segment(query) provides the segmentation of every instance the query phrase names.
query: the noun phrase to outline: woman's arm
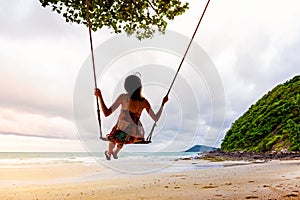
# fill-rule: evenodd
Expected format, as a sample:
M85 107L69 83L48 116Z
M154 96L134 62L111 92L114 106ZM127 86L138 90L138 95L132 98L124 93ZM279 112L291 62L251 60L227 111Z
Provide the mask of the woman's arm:
M120 95L112 105L110 108L107 108L107 107L103 99L101 91L97 88L95 90L95 96L97 96L99 98L101 107L102 109L103 114L104 112L105 117L106 117L113 113L118 107L121 104L122 100L122 95Z
M160 107L160 108L156 114L154 112L149 102L147 100L146 103L145 107L148 113L152 119L156 122L158 121L162 113L164 104L168 101L168 96L165 96L163 99L162 103Z

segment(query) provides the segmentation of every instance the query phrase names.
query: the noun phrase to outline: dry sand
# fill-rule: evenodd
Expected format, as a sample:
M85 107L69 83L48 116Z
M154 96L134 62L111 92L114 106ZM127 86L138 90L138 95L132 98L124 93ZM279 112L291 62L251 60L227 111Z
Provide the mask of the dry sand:
M49 166L27 166L15 168L0 168L0 200L13 199L75 199L99 199L103 200L114 199L185 199L191 200L196 199L300 199L300 160L294 160L292 161L272 161L265 163L242 165L235 165L227 167L215 168L176 173L160 173L139 175L127 174L123 174L119 177L109 178L109 174L106 178L97 178L97 174L103 173L106 169L101 166L89 166L78 163L53 165ZM180 162L190 162L192 165L199 161L191 160L193 161L177 161ZM86 177L95 177L90 179Z

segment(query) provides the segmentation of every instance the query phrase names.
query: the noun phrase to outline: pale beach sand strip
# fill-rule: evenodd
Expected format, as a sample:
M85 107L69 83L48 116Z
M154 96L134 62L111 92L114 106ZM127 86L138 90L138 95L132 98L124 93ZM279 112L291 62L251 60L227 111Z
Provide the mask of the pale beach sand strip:
M24 171L19 168L19 172L1 168L0 173L2 183L6 176L7 185L3 185L0 189L1 199L89 199L148 199L254 199L300 199L300 160L292 161L272 161L265 163L245 165L234 165L229 167L215 168L174 173L161 173L138 175L127 174L110 180L108 177L104 179L98 180L77 179L73 182L67 178L96 173L106 169L98 169L97 166L80 166L80 164L65 166L56 166L48 171L45 169L49 176L43 178L49 181L61 177L60 181L56 182L55 181L49 182L41 181L42 169L28 168ZM36 180L25 184L19 184L12 180L26 180L24 181ZM10 180L4 173L15 173ZM182 162L196 162L194 161L179 161ZM28 176L23 175L27 172Z

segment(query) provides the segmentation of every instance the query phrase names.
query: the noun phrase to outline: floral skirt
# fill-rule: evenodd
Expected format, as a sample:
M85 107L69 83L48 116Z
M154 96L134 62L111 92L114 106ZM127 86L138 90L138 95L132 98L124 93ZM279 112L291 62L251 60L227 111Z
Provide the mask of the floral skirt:
M108 133L106 136L108 140L114 143L123 144L131 144L139 142L144 141L144 139L143 135L138 135L130 134L126 131L118 130L118 125L115 125L109 135Z
M144 141L144 130L142 125L137 114L132 113L127 110L124 110L120 113L117 124L112 128L111 132L107 135L107 139L112 142L120 144L130 144L138 142Z

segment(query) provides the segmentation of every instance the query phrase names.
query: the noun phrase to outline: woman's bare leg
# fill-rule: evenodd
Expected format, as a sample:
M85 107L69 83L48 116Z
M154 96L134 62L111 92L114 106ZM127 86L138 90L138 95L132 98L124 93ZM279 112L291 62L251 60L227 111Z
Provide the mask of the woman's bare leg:
M118 154L121 149L122 149L123 145L124 144L117 144L117 148L115 148L115 149L112 153L114 158L117 159L118 159Z
M107 154L108 152L109 157L111 155L116 144L117 143L109 142L108 149Z

